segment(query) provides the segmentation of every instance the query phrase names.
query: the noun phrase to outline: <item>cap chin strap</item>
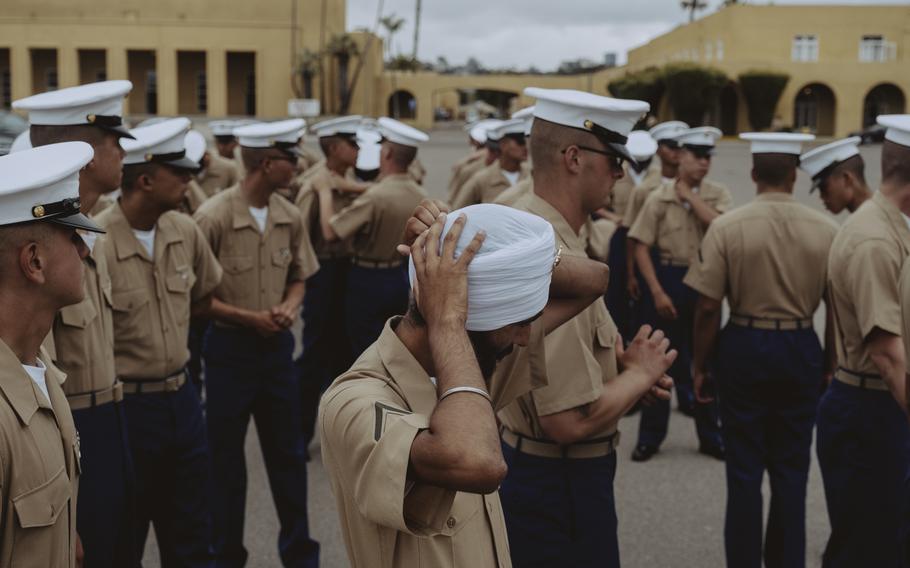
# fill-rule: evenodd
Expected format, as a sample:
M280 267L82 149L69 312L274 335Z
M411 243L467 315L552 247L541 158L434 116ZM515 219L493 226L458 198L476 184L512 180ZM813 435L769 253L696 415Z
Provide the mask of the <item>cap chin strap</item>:
M186 156L185 150L180 150L182 151L160 154L147 153L143 156L146 163L165 163L180 160Z
M79 197L64 199L60 201L45 204L35 205L32 209L32 216L36 219L45 219L63 216L68 216L80 213L81 203Z
M87 123L104 128L112 128L119 127L123 125L122 117L113 115L104 115L90 114L86 116Z
M584 122L585 129L592 132L600 139L606 143L613 143L625 145L628 139L627 137L619 133L601 126L589 119Z

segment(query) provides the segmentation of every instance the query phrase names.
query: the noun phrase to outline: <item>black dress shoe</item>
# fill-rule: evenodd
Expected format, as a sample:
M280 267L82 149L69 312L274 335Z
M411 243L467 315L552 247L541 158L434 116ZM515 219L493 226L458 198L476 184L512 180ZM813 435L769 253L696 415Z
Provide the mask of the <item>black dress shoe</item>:
M706 444L702 443L699 447L699 451L700 453L714 458L721 461L725 461L725 450L722 446L718 446L713 444Z
M633 461L640 462L648 461L654 455L658 452L658 447L643 444L639 444L632 453L631 458Z

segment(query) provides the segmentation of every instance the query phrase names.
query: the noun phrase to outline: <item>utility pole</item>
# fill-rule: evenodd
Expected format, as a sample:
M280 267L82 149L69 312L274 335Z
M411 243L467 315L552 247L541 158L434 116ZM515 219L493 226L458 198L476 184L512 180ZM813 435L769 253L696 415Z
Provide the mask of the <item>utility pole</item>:
M418 44L420 27L421 15L422 0L416 0L416 11L414 23L414 37L412 59L417 62L418 52Z
M690 23L694 21L696 11L705 9L707 6L707 2L700 0L682 0L681 3L682 8L689 11L689 21Z

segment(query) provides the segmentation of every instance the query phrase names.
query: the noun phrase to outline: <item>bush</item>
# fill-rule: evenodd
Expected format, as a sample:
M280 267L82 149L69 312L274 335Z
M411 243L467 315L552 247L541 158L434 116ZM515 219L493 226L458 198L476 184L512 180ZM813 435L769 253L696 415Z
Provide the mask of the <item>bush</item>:
M647 101L651 106L651 113L656 114L665 89L662 71L655 67L649 67L642 70L629 73L610 82L607 87L611 95L617 98Z
M721 91L728 82L726 75L720 70L689 63L668 64L664 69L663 75L666 93L675 118L686 122L693 126L702 124L708 111L715 106Z
M749 121L753 129L757 131L766 130L771 126L777 105L785 87L789 80L788 74L771 71L753 71L743 72L738 78L740 87L748 106Z

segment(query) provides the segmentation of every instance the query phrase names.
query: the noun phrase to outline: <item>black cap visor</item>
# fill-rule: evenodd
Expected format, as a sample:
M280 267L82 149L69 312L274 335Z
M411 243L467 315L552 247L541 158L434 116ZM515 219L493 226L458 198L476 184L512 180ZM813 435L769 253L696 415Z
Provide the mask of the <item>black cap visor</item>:
M98 233L105 233L106 231L88 217L81 213L77 213L72 215L52 217L41 220L43 221L50 222L64 226L88 231Z

